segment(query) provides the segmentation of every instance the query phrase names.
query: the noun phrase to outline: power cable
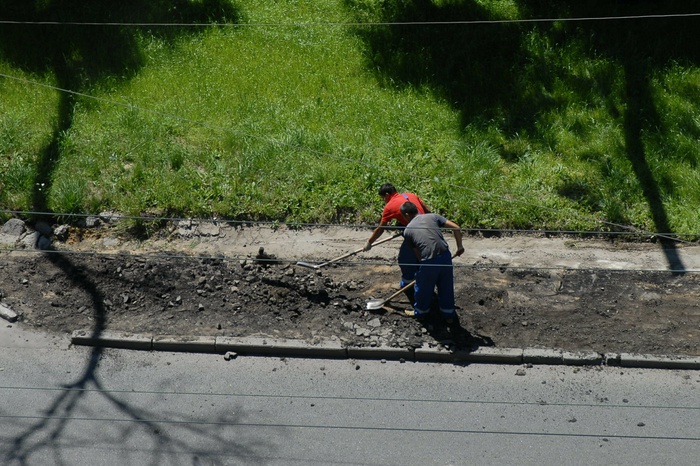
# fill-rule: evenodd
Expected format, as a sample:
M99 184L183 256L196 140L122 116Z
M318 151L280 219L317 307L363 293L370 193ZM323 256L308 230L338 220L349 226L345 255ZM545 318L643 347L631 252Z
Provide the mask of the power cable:
M312 259L304 258L294 259L274 258L268 259L251 256L233 256L196 254L190 255L186 254L140 253L116 253L84 251L49 250L8 248L0 250L8 253L23 253L40 255L51 254L70 256L113 257L157 259L214 260L229 262L241 261L254 262L262 265L285 264L293 265L299 262L323 262L323 259ZM475 270L497 270L501 272L510 271L554 271L577 272L608 272L612 273L633 272L656 273L699 273L700 269L671 269L627 268L581 267L557 266L545 266L498 264L466 264L458 262L453 262L452 266L443 264L423 265L427 267L452 267L456 269ZM388 262L395 263L387 259L383 261L370 260L364 261L340 261L334 262L334 266L357 267L386 266Z
M596 434L567 433L563 432L494 431L464 429L391 427L365 426L294 424L242 422L177 420L168 419L112 418L53 416L7 415L0 415L1 419L22 420L53 420L87 422L108 422L139 423L170 425L203 425L241 427L268 428L326 429L339 430L368 431L419 433L508 435L517 436L581 438L609 438L635 440L657 440L690 441L695 442L700 441L700 437L690 437L651 435L632 435L600 433Z
M91 388L53 387L0 386L0 390L39 391L49 391L122 394L168 396L236 397L245 398L321 400L336 401L358 401L381 402L452 404L472 404L522 406L569 407L600 408L609 409L613 408L630 409L655 409L700 411L700 406L673 406L651 405L572 403L554 403L539 401L532 402L518 401L473 400L463 399L437 399L417 398L350 396L304 395L276 395L255 393L192 392L149 390L89 389Z
M375 224L360 225L354 224L312 222L284 222L264 220L239 220L214 217L190 217L131 215L119 214L110 212L106 214L31 211L7 209L0 209L0 213L18 216L49 216L63 218L96 218L110 222L122 220L133 220L149 222L181 222L197 224L202 223L209 223L227 225L234 227L265 226L275 229L284 227L291 231L298 231L310 228L329 228L334 227L352 229L376 229L379 225ZM679 237L695 237L695 234L679 234L667 232L648 232L632 230L567 230L545 229L523 229L505 228L501 229L491 228L467 227L469 228L460 228L462 232L469 234L505 235L518 235L531 234L555 236L597 236L601 237L610 236L628 236L673 237L688 244L697 244L691 241L682 241ZM472 188L464 187L466 191Z
M350 22L292 22L230 23L174 23L152 22L116 22L38 21L0 20L0 24L18 25L85 26L132 27L278 27L364 27L389 26L440 26L506 24L572 22L621 21L659 19L691 18L700 16L700 13L672 13L669 14L629 15L574 17L503 19L434 21L422 21Z

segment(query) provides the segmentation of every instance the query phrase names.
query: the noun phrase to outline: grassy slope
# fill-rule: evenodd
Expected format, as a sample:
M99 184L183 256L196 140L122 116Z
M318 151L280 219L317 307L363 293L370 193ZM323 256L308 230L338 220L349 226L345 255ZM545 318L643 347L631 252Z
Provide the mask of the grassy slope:
M132 77L106 75L79 91L128 106L78 97L71 125L60 140L60 157L53 167L47 203L56 212L95 212L112 208L130 214L151 213L310 222L375 222L380 205L375 190L384 180L419 193L435 208L464 226L575 229L616 228L603 221L692 234L698 231L698 121L700 72L690 59L651 67L646 75L656 118L639 117L639 129L629 127L632 102L624 83L631 69L613 53L600 53L585 37L591 31L566 25L508 26L500 30L455 28L405 32L398 28L338 27L327 23L393 19L415 15L506 19L532 15L516 1L424 2L425 11L400 10L401 2L323 0L274 2L260 0L237 3L245 27L208 29L169 42L145 32L137 36L144 64ZM0 121L0 202L3 208L31 210L32 162L50 140L57 96L44 88L0 80ZM2 73L25 77L23 70L2 64ZM423 33L443 40L449 45L429 44ZM375 8L393 2L398 12ZM31 75L34 80L51 83L51 77ZM469 44L462 53L453 41Z

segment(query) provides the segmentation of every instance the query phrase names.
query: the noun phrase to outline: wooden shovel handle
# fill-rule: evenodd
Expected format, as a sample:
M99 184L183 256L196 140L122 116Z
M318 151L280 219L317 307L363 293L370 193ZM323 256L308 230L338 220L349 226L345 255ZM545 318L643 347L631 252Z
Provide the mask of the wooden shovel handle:
M350 252L336 258L332 259L317 266L319 268L330 264L346 258L359 253L365 249L363 247L358 249ZM400 235L393 235L388 237L387 237L374 243L374 245L378 245L391 240Z

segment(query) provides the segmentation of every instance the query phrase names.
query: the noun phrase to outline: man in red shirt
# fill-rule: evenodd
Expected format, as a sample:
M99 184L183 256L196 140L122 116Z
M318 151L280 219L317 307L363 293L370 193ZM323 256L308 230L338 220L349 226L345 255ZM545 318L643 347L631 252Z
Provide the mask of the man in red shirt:
M402 230L408 223L406 219L400 211L401 205L408 201L415 204L420 214L431 213L425 204L417 195L408 192L399 194L394 186L389 183L385 183L379 189L379 196L383 198L385 204L379 225L373 232L364 247L364 251L369 251L374 243L383 233L386 230L397 229L391 227L390 223L394 220L401 226L398 228ZM419 262L413 250L404 239L399 251L398 260L402 277L400 286L403 287L414 279L419 267ZM406 293L410 300L413 301L413 289L411 288Z

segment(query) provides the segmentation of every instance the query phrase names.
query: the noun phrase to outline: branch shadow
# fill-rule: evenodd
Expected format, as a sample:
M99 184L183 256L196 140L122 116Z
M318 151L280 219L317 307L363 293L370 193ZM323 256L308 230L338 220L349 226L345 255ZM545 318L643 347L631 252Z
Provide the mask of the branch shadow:
M462 127L475 121L487 122L493 119L517 119L518 112L509 112L510 107L530 97L518 91L518 71L514 64L523 59L520 53L521 26L515 24L500 24L446 25L382 25L357 28L355 33L369 45L366 55L367 67L374 70L377 79L387 87L422 88L425 84L461 113ZM380 21L387 23L408 23L498 20L489 11L473 0L458 2L442 2L438 5L431 0L385 1ZM509 126L530 126L532 120L506 121ZM357 9L356 0L344 0L348 9Z
M71 127L76 100L75 94L88 86L108 78L116 82L126 81L134 77L144 63L144 55L139 42L139 36L148 35L160 38L171 45L179 39L198 34L203 29L183 26L152 26L157 23L180 24L201 24L238 22L240 14L230 1L222 0L204 0L200 1L180 0L145 0L85 2L77 0L47 0L40 2L21 0L4 0L0 5L0 17L7 21L17 21L19 24L4 24L0 31L0 58L30 73L42 74L51 73L55 76L56 86L61 89L58 100L56 123L50 141L38 155L36 175L31 198L34 212L48 212L47 193L51 190L52 173L60 158L62 137ZM125 26L120 23L152 24L150 26ZM108 26L89 23L110 23Z
M549 30L553 38L560 41L579 41L586 45L586 49L608 57L621 65L624 72L623 95L626 100L624 111L620 115L611 101L608 105L611 115L622 120L625 152L646 200L661 245L669 268L675 274L685 274L685 267L680 256L663 200L664 193L674 190L672 180L661 179L649 164L645 142L645 135L668 132L664 125L652 93L651 82L656 71L672 63L700 64L700 49L691 45L695 40L694 33L700 25L700 19L693 17L638 19L634 21L614 20L567 24L559 31ZM540 16L547 12L563 17L610 17L660 15L674 15L698 12L698 7L686 2L671 0L606 2L602 1L579 2L567 0L558 3L554 12L551 3L538 0L525 0L521 2L532 9L534 15ZM540 8L547 5L547 11Z
M607 111L623 126L626 155L641 186L657 232L669 234L659 236L670 270L682 273L685 269L677 249L663 200L664 192L672 189L672 180L661 180L649 163L643 136L664 131L651 90L651 78L656 71L672 63L700 64L700 48L693 46L700 19L693 17L656 18L631 21L620 20L525 23L477 23L501 19L473 0L450 2L436 2L429 0L389 0L381 6L382 21L387 23L472 21L472 24L422 25L382 25L358 28L357 33L368 45L366 55L367 65L385 85L421 89L428 86L460 113L463 126L496 123L505 134L538 134L539 116L558 106L550 95L557 79L565 79L573 92L585 99L593 89L606 100ZM698 13L698 6L690 2L675 0L625 0L610 2L602 0L580 1L516 0L515 4L524 18L581 18ZM608 57L624 69L624 112L620 113L613 92L615 76L606 76L607 82L595 82L595 78L557 76L547 58L528 56L525 40L534 28L548 37L553 47L580 46L592 56ZM559 191L562 196L574 195L585 201L579 186L573 184ZM361 10L361 4L355 0L345 0L348 10ZM516 161L505 147L501 155L508 161Z
M261 458L275 448L263 440L251 441L232 441L227 428L240 423L242 414L231 416L224 414L206 423L189 422L179 414L158 412L133 406L106 390L98 374L99 362L104 352L103 348L93 347L81 374L74 382L66 386L44 411L40 419L25 428L23 432L11 439L11 445L2 456L4 464L30 465L35 464L35 458L49 450L56 464L72 464L63 458L63 449L73 446L91 446L79 443L72 436L70 426L76 412L89 410L86 399L88 393L95 391L128 420L118 436L109 439L117 446L123 446L131 438L138 438L139 443L143 443L142 437L151 439L151 464L174 464L182 462L182 454L191 455L191 464L200 464L201 459L215 460L219 456L241 458ZM105 330L107 319L104 295L86 273L61 254L47 253L44 257L70 279L73 286L86 292L91 297L95 323L91 335L96 338ZM205 450L196 447L182 438L182 433L199 440L205 440L210 447Z
M239 15L230 2L222 0L186 1L144 0L91 2L87 3L74 0L49 0L42 2L28 2L24 0L7 0L0 4L0 17L6 20L36 22L41 24L7 24L0 28L0 58L30 73L53 73L59 89L56 124L49 142L39 155L32 198L34 212L49 214L47 194L50 190L53 171L61 156L61 138L71 127L77 98L75 93L106 78L117 82L126 81L135 75L143 64L144 58L139 45L139 34L156 36L171 44L178 40L198 33L201 29L174 27L164 28L54 24L70 22L91 22L188 23L237 22ZM206 451L198 451L164 430L162 416L131 405L105 390L98 374L98 366L104 350L96 346L91 351L80 376L53 400L41 418L12 439L10 447L2 456L4 464L34 465L34 457L50 449L57 464L71 464L62 459L61 449L70 438L71 413L84 408L87 390L97 390L105 400L141 428L154 444L152 464L167 462L168 449L194 452L192 463L198 465L199 459L222 453L240 457L260 456L272 447L262 442L233 442L224 436L225 430L218 424L235 424L239 419L224 415L212 424L178 423L178 430L214 443L216 448ZM99 337L105 329L107 314L104 296L85 271L60 254L47 253L46 259L66 276L73 285L90 296L94 313L93 337ZM126 426L115 443L121 444L124 439L137 435Z

